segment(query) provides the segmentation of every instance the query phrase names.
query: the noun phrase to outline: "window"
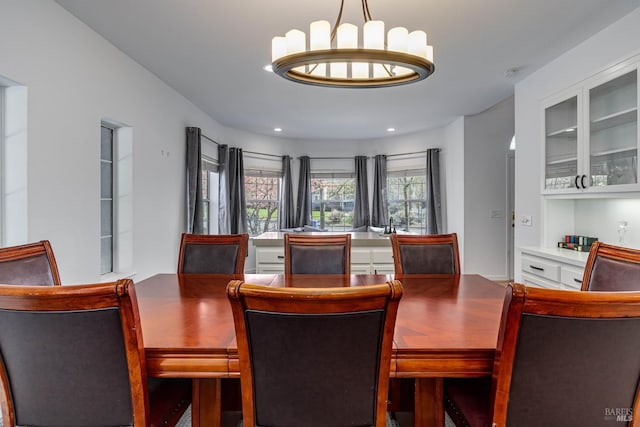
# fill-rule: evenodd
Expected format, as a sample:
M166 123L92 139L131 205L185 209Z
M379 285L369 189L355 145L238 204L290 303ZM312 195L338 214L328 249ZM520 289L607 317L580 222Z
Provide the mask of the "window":
M353 173L313 173L311 179L312 207L312 226L330 230L331 231L347 231L352 229L355 194L355 179Z
M119 123L102 121L101 125L100 154L100 274L105 281L112 280L122 277L130 277L133 273L133 179L133 129Z
M101 139L100 162L101 173L100 186L100 220L101 226L100 231L101 263L100 274L113 273L113 259L114 203L114 179L113 181L114 167L113 163L114 155L114 130L103 125L101 127Z
M218 166L215 161L203 155L202 160L202 193L203 205L203 230L204 234L218 234L218 194L219 192L218 187L219 183Z
M421 234L425 233L426 215L426 172L424 168L417 170L412 170L388 172L387 177L387 185L389 216L397 230L402 230Z
M28 240L27 176L27 88L0 76L0 246L9 246L21 244Z
M260 170L245 170L245 196L247 211L248 230L250 235L257 235L269 231L276 231L279 229L278 224L278 215L280 202L279 198L281 181L281 172Z

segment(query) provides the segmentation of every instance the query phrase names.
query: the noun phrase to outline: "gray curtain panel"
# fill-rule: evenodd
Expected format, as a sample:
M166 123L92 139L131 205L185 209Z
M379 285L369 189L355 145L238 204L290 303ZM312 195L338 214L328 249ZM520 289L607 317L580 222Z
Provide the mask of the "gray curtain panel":
M440 166L439 168L439 155L440 149L428 149L426 156L426 206L426 230L427 234L442 234L442 218L441 195Z
M373 187L372 210L371 225L378 227L384 227L389 223L388 216L387 189L387 159L386 155L376 155L375 159L374 178Z
M292 191L293 193L291 170L291 156L282 156L282 181L280 198L279 227L281 229L295 227L295 210L293 196Z
M187 195L186 204L187 202L187 232L194 234L203 234L203 215L202 182L201 175L202 171L201 162L201 129L196 127L186 127L186 142L187 150L186 157L187 163L186 167Z
M229 148L229 155L229 219L230 227L229 232L232 234L241 234L247 232L247 214L244 187L244 177L243 154L242 149L238 148Z
M218 146L218 169L219 175L218 226L219 234L229 234L230 232L229 208L230 204L229 171L229 148L226 144Z
M300 227L311 224L311 183L310 160L309 156L302 156L300 159L300 165L299 182L297 199L296 222L295 226Z
M368 192L367 161L367 156L355 156L355 172L356 178L355 201L352 228L356 228L370 225L369 201Z

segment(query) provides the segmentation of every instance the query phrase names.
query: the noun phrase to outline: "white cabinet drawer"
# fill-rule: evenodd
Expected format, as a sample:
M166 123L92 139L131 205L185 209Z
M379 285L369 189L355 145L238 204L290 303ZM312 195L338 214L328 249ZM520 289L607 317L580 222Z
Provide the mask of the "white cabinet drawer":
M561 272L561 283L570 289L580 290L582 285L582 280L584 271L581 269L563 266Z
M263 263L271 263L284 264L284 248L260 248L256 250L256 257L258 258L258 262Z
M370 274L370 264L351 264L351 274Z
M393 264L393 253L391 248L386 248L382 249L371 249L372 261L375 264L389 264L387 263Z
M559 282L560 280L560 265L558 264L542 258L532 257L523 255L521 261L521 268L522 272L526 272L552 281Z
M550 281L538 276L530 275L522 272L522 281L524 285L530 286L547 289L561 289L561 285L559 283Z
M371 260L371 251L367 249L359 249L351 248L351 264L370 264Z

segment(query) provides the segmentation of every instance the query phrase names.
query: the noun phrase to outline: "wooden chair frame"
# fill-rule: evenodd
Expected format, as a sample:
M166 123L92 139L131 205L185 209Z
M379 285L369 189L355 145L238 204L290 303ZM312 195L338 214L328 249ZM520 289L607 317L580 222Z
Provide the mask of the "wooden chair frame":
M603 257L630 263L638 264L638 268L640 268L640 250L611 245L597 241L592 245L585 267L581 288L582 291L589 291L592 273L596 262L599 257Z
M423 246L428 245L452 245L454 254L454 264L455 274L458 275L461 273L457 234L456 233L435 235L416 235L398 234L394 233L390 235L390 241L393 252L395 274L399 276L405 274L402 263L400 246L407 245L419 245Z
M119 308L131 388L133 418L134 426L148 426L149 414L149 401L147 389L145 355L136 296L133 283L129 278L115 282L101 284L57 287L0 285L0 308L23 311L68 311ZM0 399L5 426L16 425L14 404L10 397L11 393L7 374L2 363L0 366L0 381L6 398Z
M507 289L499 333L495 360L492 381L493 425L499 427L506 425L507 413L513 368L519 334L520 324L523 313L567 317L592 318L613 318L640 317L640 292L604 292L592 293L568 291L558 291L527 287L518 283L509 285ZM633 405L633 414L639 413L640 395L636 394ZM640 425L639 417L634 417L631 425L636 426Z
M344 275L350 275L351 259L351 234L323 235L318 235L296 234L286 233L284 236L285 266L285 275L290 275L292 270L291 259L291 246L326 246L345 245L345 270Z
M15 246L10 247L0 248L0 262L9 261L13 261L41 255L45 254L48 259L54 286L60 286L61 282L57 265L51 245L48 240L42 240L42 241Z
M227 291L234 317L241 379L244 426L255 426L254 389L245 314L245 310L256 310L283 313L322 314L356 312L386 308L377 386L376 419L376 427L386 426L387 397L393 338L398 304L402 294L402 284L398 281L390 281L385 284L348 288L275 288L249 284L236 280L229 283Z
M181 239L179 254L177 274L184 274L185 249L187 245L238 245L239 249L238 251L234 273L243 275L246 256L247 255L249 234L235 234L213 235L202 235L183 233Z

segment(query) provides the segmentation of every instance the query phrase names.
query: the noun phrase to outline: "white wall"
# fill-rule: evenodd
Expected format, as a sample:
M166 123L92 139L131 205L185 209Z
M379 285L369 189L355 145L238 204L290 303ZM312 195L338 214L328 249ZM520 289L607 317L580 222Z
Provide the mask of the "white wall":
M464 273L465 235L464 212L464 196L465 192L464 185L465 168L464 145L465 141L464 126L464 116L449 124L445 129L446 141L448 142L447 149L441 152L444 166L444 173L446 184L446 190L443 194L443 204L447 205L446 216L446 222L445 233L457 232L458 238L461 267Z
M184 202L185 126L200 126L208 136L223 140L224 128L51 0L2 0L0 7L0 75L24 85L28 88L28 241L49 239L52 243L64 283L99 281L99 140L101 119L106 118L129 124L133 130L133 185L134 264L138 279L160 272L175 271L180 233L184 230Z
M464 258L463 271L480 272L491 279L500 280L510 280L507 262L507 228L510 224L509 215L507 211L507 157L510 142L514 133L514 117L513 98L509 97L485 111L476 115L465 117L464 126L465 141L464 146Z
M205 135L221 143L240 147L247 151L291 155L296 192L299 155L315 157L351 157L358 155L395 154L441 148L441 166L444 174L445 232L457 231L461 236L461 250L464 246L464 170L465 140L464 117L442 128L412 134L365 141L304 141L256 135L222 126L52 1L32 0L0 0L0 75L25 86L28 90L27 169L28 191L28 234L24 241L51 240L64 283L90 282L99 280L99 156L100 124L103 119L127 124L133 130L133 259L136 281L159 272L175 272L180 234L184 229L184 204L185 126L198 126ZM389 170L424 166L424 155L408 159L389 160ZM353 168L353 160L335 161L315 160L312 166L318 169ZM277 169L279 163L271 159L247 159L244 164L260 163ZM215 156L215 145L206 148Z
M640 9L637 9L529 76L515 86L515 125L517 142L516 155L516 218L515 243L516 247L541 245L542 241L542 206L540 197L542 164L542 116L540 103L542 99L577 83L639 52L640 48ZM523 215L532 215L532 227L522 226L520 221ZM520 254L516 251L515 266L520 265ZM519 268L516 268L516 280L520 280Z

